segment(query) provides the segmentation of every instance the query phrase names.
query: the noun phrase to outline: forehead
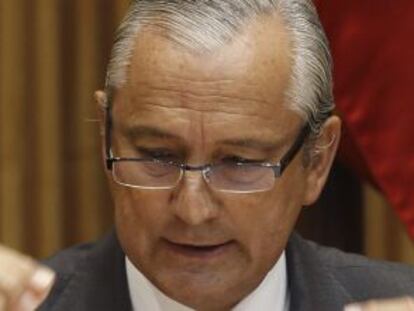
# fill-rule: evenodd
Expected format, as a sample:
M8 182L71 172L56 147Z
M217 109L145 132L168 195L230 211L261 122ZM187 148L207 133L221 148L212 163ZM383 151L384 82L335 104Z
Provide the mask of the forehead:
M119 103L114 108L122 113L124 118L131 118L139 111L153 105L171 109L182 108L202 112L213 112L267 118L284 118L292 112L287 109L284 95L288 87L291 73L291 52L289 36L280 18L276 16L263 16L260 18L250 21L232 41L212 51L206 52L195 52L177 45L163 34L148 27L140 31L136 40L134 52L129 69L127 85L118 92Z

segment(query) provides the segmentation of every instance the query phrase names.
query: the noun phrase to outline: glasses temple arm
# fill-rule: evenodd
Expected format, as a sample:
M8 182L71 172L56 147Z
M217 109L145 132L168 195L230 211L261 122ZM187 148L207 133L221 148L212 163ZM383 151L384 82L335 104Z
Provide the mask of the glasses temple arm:
M302 147L306 139L311 131L311 128L308 122L302 129L299 135L296 140L292 146L281 160L280 162L280 166L279 173L281 175L287 166L293 159Z

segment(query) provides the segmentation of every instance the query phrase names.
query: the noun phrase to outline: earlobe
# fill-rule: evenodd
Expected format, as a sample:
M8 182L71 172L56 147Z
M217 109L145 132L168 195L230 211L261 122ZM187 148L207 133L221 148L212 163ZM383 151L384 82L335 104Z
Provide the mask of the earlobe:
M341 128L341 120L336 116L332 116L326 121L322 128L320 136L316 140L310 151L311 157L307 170L306 181L306 191L303 204L305 206L313 204L319 196L325 184L334 159L336 154L340 138Z

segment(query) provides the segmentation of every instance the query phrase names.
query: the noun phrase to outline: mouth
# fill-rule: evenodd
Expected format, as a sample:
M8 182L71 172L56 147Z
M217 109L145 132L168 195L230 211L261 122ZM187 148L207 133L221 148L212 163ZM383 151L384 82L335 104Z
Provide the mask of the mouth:
M167 247L170 251L178 255L190 258L201 259L211 259L219 256L230 250L230 248L234 245L235 241L228 241L220 244L204 245L188 244L184 244L173 242L169 240L164 240Z

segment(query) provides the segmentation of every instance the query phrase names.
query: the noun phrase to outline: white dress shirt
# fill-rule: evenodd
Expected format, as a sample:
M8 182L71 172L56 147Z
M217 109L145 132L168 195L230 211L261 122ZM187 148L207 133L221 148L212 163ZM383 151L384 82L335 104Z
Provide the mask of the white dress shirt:
M257 288L234 307L231 311L289 311L290 297L288 289L286 262L285 252L283 252L280 258ZM182 304L175 301L164 294L149 281L130 261L126 256L126 267L127 279L133 310L134 311L194 311L194 310Z

